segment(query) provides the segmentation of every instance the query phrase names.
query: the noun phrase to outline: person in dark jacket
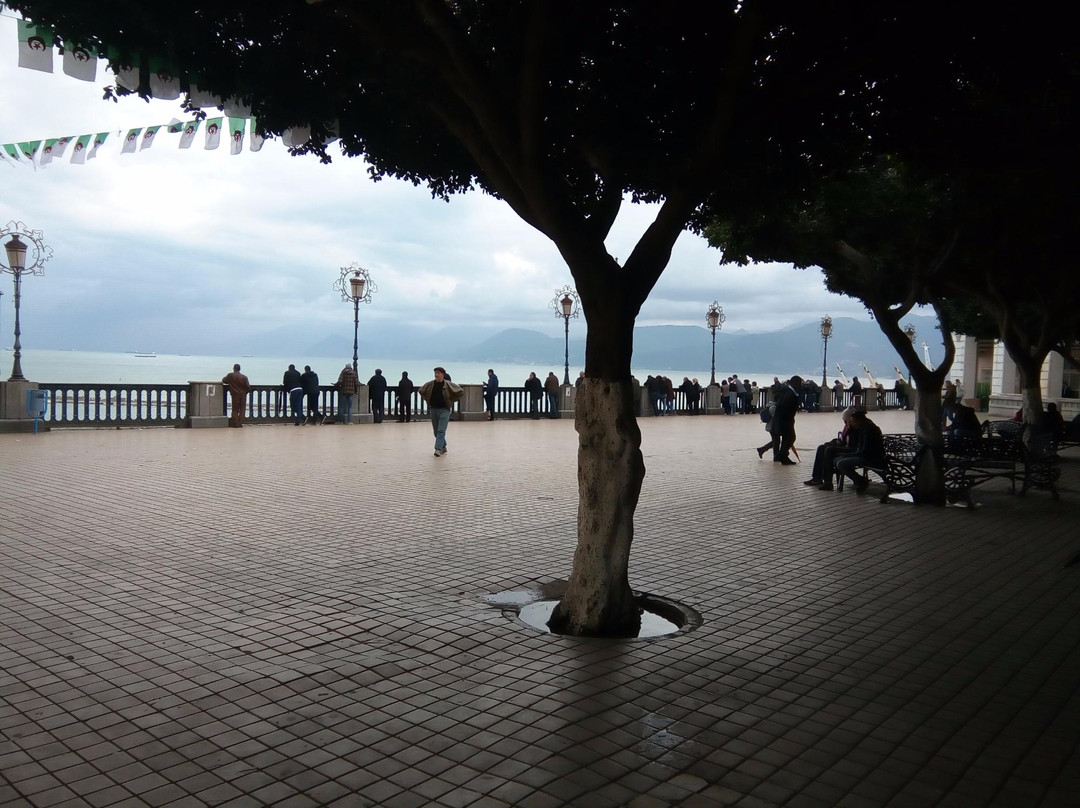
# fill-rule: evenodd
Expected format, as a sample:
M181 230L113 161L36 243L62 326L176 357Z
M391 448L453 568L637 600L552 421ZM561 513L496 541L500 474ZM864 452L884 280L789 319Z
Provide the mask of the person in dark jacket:
M535 372L531 372L528 379L524 382L524 388L530 399L530 417L535 420L540 419L539 404L544 394L544 390L542 382L537 378Z
M853 481L856 492L861 493L865 491L868 485L868 480L865 475L857 474L855 469L859 467L884 468L886 461L881 429L869 419L864 411L856 410L851 417L851 426L858 434L854 452L836 460L835 467L837 472L843 474Z
M304 393L307 399L307 420L317 426L321 421L322 417L318 409L319 385L319 379L317 374L312 370L310 366L305 365L305 371L301 376L301 380Z
M559 410L559 400L560 384L554 372L549 372L544 384L544 389L547 397L548 413L548 418L557 418L561 417Z
M290 364L283 376L282 386L289 398L290 404L294 419L294 425L298 426L302 425L303 417L304 386L301 373L296 369L294 364Z
M374 374L368 381L368 391L372 415L374 423L381 423L383 419L387 386L386 380L382 373L381 369L376 369Z
M340 373L336 386L339 396L341 418L343 423L352 424L354 398L359 388L359 381L356 373L350 364L346 364Z
M821 490L828 491L834 490L833 481L836 471L836 461L841 457L855 452L858 444L858 433L853 423L852 417L855 412L854 408L847 408L842 412L843 428L837 438L817 447L811 478L803 485L816 486Z
M483 384L483 395L488 415L488 420L495 421L495 410L496 400L499 388L499 380L493 369L488 369L487 374L487 379Z
M415 389L415 385L408 376L408 372L403 370L401 378L397 386L397 408L398 422L411 422L411 407L412 397Z
M799 407L802 377L795 375L782 388L776 398L774 415L770 421L771 432L775 440L773 451L773 460L784 465L795 465L794 461L790 459L790 453L795 441L795 417Z
M954 403L952 420L946 431L949 436L979 438L982 434L982 425L974 408L975 401L971 399L966 399L959 403Z
M647 391L653 416L661 416L663 408L663 386L661 381L656 377L649 375L643 385Z

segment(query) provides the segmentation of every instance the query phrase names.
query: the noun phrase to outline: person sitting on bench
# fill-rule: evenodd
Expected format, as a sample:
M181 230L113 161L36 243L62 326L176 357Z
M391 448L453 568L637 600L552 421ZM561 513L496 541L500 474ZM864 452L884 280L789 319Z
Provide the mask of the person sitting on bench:
M835 463L837 471L852 480L857 493L863 493L869 485L866 475L856 473L857 468L864 467L883 469L886 464L884 445L881 429L869 419L864 411L857 410L851 414L852 429L858 432L858 440L854 453L838 458Z

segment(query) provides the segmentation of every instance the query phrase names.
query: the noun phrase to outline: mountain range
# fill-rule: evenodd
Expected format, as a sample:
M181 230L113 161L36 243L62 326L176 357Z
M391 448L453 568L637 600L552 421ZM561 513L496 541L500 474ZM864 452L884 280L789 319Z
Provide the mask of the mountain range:
M564 358L564 339L525 329L446 329L423 332L418 330L396 332L385 330L364 335L362 352L366 357L429 358L435 353L447 361L548 366L562 366ZM783 376L798 373L814 379L820 378L823 361L823 342L817 320L766 333L716 333L717 378L746 370ZM704 326L642 326L634 329L633 367L656 371L701 368L700 374L709 374L712 336ZM827 375L833 379L838 363L848 375L863 375L863 364L884 380L894 378L893 366L903 364L876 323L846 318L835 318L828 346ZM334 335L306 347L306 356L341 356L345 345L351 349L352 335ZM584 361L585 339L581 337L569 340L570 366L581 367ZM927 336L938 328L934 317L911 317L919 333ZM943 352L939 343L931 352L931 361L939 364Z

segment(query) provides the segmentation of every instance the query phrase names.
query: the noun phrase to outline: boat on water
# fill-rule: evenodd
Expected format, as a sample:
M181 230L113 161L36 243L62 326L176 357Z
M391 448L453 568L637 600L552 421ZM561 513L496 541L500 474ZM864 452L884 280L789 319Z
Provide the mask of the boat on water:
M147 352L137 351L133 353L133 357L140 358L156 358L156 352Z

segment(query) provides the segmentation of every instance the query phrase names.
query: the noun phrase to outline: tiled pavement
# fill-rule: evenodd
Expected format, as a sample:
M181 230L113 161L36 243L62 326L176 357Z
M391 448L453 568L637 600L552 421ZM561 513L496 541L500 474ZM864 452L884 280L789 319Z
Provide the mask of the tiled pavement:
M434 458L426 424L185 430L66 431L0 437L0 807L273 806L595 807L734 806L749 808L1080 806L1080 566L1062 566L1079 549L1080 453L1066 458L1062 502L1036 491L1021 499L1000 488L979 492L979 509L924 509L802 487L808 471L759 461L752 448L764 435L756 417L643 418L647 475L638 513L630 579L636 588L682 601L701 612L705 623L690 634L654 641L579 640L541 635L485 602L482 596L567 577L574 547L576 438L571 421L452 423L447 457ZM803 454L838 428L835 414L799 416ZM885 431L910 431L910 413L880 416Z

